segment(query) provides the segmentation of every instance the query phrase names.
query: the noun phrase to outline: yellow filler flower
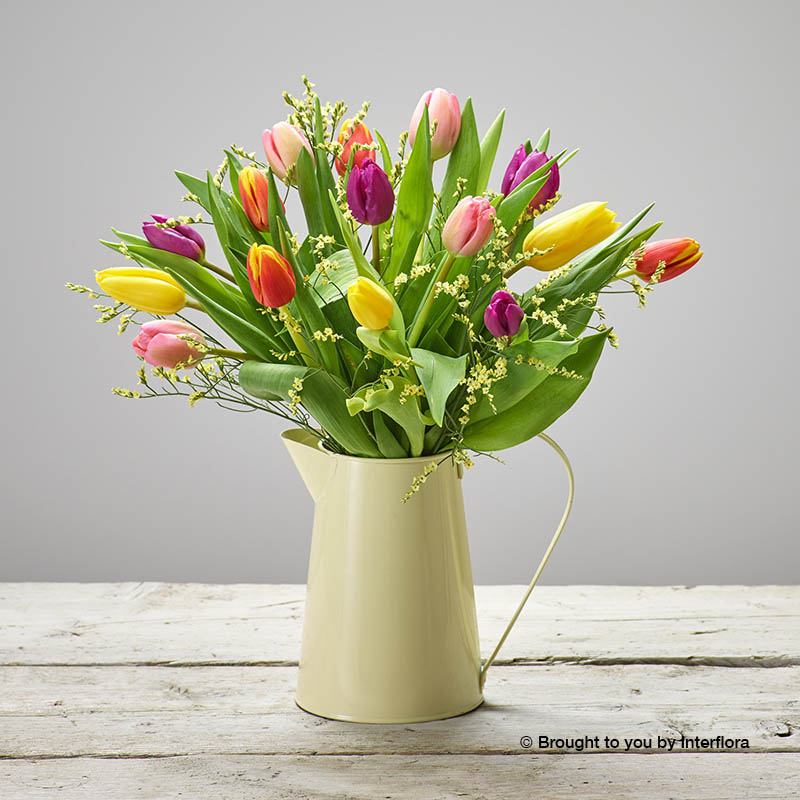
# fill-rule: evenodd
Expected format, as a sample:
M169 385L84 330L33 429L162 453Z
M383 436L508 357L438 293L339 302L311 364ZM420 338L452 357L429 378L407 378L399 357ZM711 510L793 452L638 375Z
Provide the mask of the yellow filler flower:
M96 280L102 290L116 300L139 310L153 314L166 316L180 311L186 305L186 296L183 288L166 272L156 269L129 267L108 268L96 273Z
M550 271L569 263L574 257L604 240L620 226L615 220L616 214L606 208L606 202L589 202L567 210L548 219L535 227L526 237L523 244L523 251L549 251L544 254L531 257L526 263L541 271Z
M391 295L382 287L375 282L365 277L359 277L357 281L348 288L347 295L348 302L351 312L361 326L374 330L382 330L386 328L394 313L394 301Z

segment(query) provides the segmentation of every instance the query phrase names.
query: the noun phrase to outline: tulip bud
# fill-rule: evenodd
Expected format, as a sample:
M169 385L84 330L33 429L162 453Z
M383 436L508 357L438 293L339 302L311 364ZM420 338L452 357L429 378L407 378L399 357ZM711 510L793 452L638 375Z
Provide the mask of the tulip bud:
M369 130L362 122L353 128L352 126L352 120L346 120L343 124L337 141L344 146L341 154L335 158L335 166L339 176L344 175L349 161L352 149L354 144L368 145L373 143L373 138ZM362 168L367 160L375 161L375 151L360 148L355 151L353 164Z
M133 348L138 356L142 357L148 364L173 369L179 364L191 368L201 356L200 352L181 336L189 336L203 346L206 342L201 333L187 323L173 320L153 320L142 325L139 333L132 342Z
M368 160L361 168L355 163L349 175L346 192L348 205L355 219L360 223L374 226L379 225L388 220L391 216L394 204L394 193L390 182L386 174L375 161Z
M248 252L247 263L247 272L253 294L258 303L269 308L278 308L287 304L294 298L296 290L296 279L292 268L288 261L274 248L268 245L253 244Z
M131 267L107 268L96 273L96 280L102 290L116 300L144 312L159 315L169 315L177 312L184 308L186 301L185 291L178 282L164 271L155 269Z
M524 144L520 146L513 155L504 175L501 186L501 192L505 197L527 178L550 160L546 153L534 149L531 153L527 155ZM536 194L530 203L529 208L535 211L555 198L560 184L560 178L557 162L551 167L546 181Z
M523 244L523 251L541 250L549 252L531 257L526 263L542 271L550 271L568 263L576 256L610 236L620 226L615 220L616 214L607 209L605 202L589 202L567 210L548 219L535 227L526 237Z
M267 160L275 175L280 179L285 181L291 168L296 165L301 149L305 147L314 161L314 153L304 134L297 127L285 122L279 122L270 129L266 129L262 135L262 141Z
M151 215L156 222L145 221L142 225L142 230L147 240L153 247L189 258L196 261L202 261L205 254L205 244L201 235L189 225L178 225L167 228L157 226L156 223L164 223L171 219L165 215Z
M525 315L523 310L519 305L513 295L507 291L501 290L495 292L484 314L484 323L493 337L514 336L518 332Z
M269 186L267 177L255 167L247 166L240 171L238 179L239 192L245 214L254 227L260 231L269 231L269 221L268 204Z
M409 128L409 144L413 147L417 131L422 117L424 106L428 106L430 124L437 123L434 135L431 140L431 161L437 161L451 152L459 137L461 125L461 112L458 97L440 88L423 94L418 103L412 116Z
M374 330L382 330L387 328L394 313L394 299L385 289L369 278L359 277L356 282L349 287L347 293L348 303L352 314L361 326Z
M465 196L455 207L448 218L442 232L442 244L453 256L471 257L478 253L488 241L493 231L493 218L496 212L487 199L480 197Z
M653 242L646 245L643 256L635 263L635 269L638 274L646 279L651 280L660 263L664 262L665 268L659 279L660 283L676 277L686 271L700 259L703 253L698 242L689 238L676 238Z

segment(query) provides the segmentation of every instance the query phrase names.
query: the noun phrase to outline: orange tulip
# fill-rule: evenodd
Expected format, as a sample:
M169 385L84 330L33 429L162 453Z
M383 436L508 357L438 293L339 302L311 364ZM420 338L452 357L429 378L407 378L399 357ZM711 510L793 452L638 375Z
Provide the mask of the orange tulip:
M269 186L267 178L264 173L252 166L247 166L240 171L238 179L238 187L245 214L256 229L260 231L269 231L268 197L269 193Z
M350 157L353 144L369 145L374 141L369 130L363 123L359 123L354 129L352 125L352 120L346 120L343 124L337 141L344 146L342 152L336 159L335 164L337 171L340 176L345 173ZM354 164L362 168L366 160L375 160L375 150L358 149L354 152Z
M253 294L258 303L269 308L279 308L289 303L295 295L296 289L296 279L292 268L288 261L274 248L268 245L253 244L248 252L247 265L248 276Z
M643 256L635 265L636 272L642 277L650 280L662 261L665 265L665 269L660 278L659 283L675 278L686 271L700 259L703 253L698 242L689 238L677 238L653 242L646 245Z

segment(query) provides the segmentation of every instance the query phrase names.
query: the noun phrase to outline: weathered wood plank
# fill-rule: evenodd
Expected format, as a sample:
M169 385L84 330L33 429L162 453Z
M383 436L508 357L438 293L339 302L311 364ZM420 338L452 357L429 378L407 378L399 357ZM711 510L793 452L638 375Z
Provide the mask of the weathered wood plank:
M261 756L187 757L156 759L79 759L39 761L0 761L0 796L7 800L48 800L54 797L87 800L136 797L145 800L173 800L191 798L223 800L319 800L326 797L341 800L397 800L427 798L489 800L517 800L524 797L543 797L549 800L574 800L581 797L648 800L687 796L697 800L767 800L796 796L800 769L800 756L780 754L735 754L685 755L654 757L644 755L548 756L421 756L323 757Z
M485 705L473 714L433 723L388 726L358 725L321 719L300 711L293 703L296 667L0 667L0 757L103 756L167 756L191 754L412 754L437 753L522 754L521 737L530 736L537 752L540 737L618 737L624 751L624 738L668 736L748 738L751 751L800 752L799 667L764 669L637 665L615 666L554 665L501 667L488 679ZM547 752L569 752L572 748L557 744L542 749ZM614 750L601 741L586 752Z
M146 584L0 584L0 664L297 664L304 595L304 586ZM501 662L663 663L744 666L785 666L800 663L800 587L561 587L539 586L501 653ZM483 652L488 654L523 591L521 586L476 587Z

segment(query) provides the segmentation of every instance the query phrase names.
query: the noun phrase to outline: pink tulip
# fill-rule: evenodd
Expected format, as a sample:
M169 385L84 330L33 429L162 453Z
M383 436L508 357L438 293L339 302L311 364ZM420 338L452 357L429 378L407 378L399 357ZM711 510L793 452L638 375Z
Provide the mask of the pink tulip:
M300 152L304 146L314 161L314 153L306 137L297 127L285 122L279 122L270 129L263 131L262 140L267 160L275 175L281 180L285 180L288 172L297 162Z
M458 97L440 88L424 93L420 99L412 116L409 128L409 144L413 147L417 131L422 117L424 106L428 106L430 124L437 122L436 129L431 141L431 160L435 161L449 154L453 149L459 137L461 126L461 112Z
M200 353L187 340L178 337L188 335L201 344L205 344L205 340L201 333L187 323L173 320L153 320L142 325L139 333L132 342L133 348L138 356L142 357L149 365L174 368L179 364L189 367L195 366L192 362L199 359Z
M495 211L486 198L466 196L458 203L449 216L442 231L442 244L454 256L471 257L478 253L488 241L493 231L493 219Z

